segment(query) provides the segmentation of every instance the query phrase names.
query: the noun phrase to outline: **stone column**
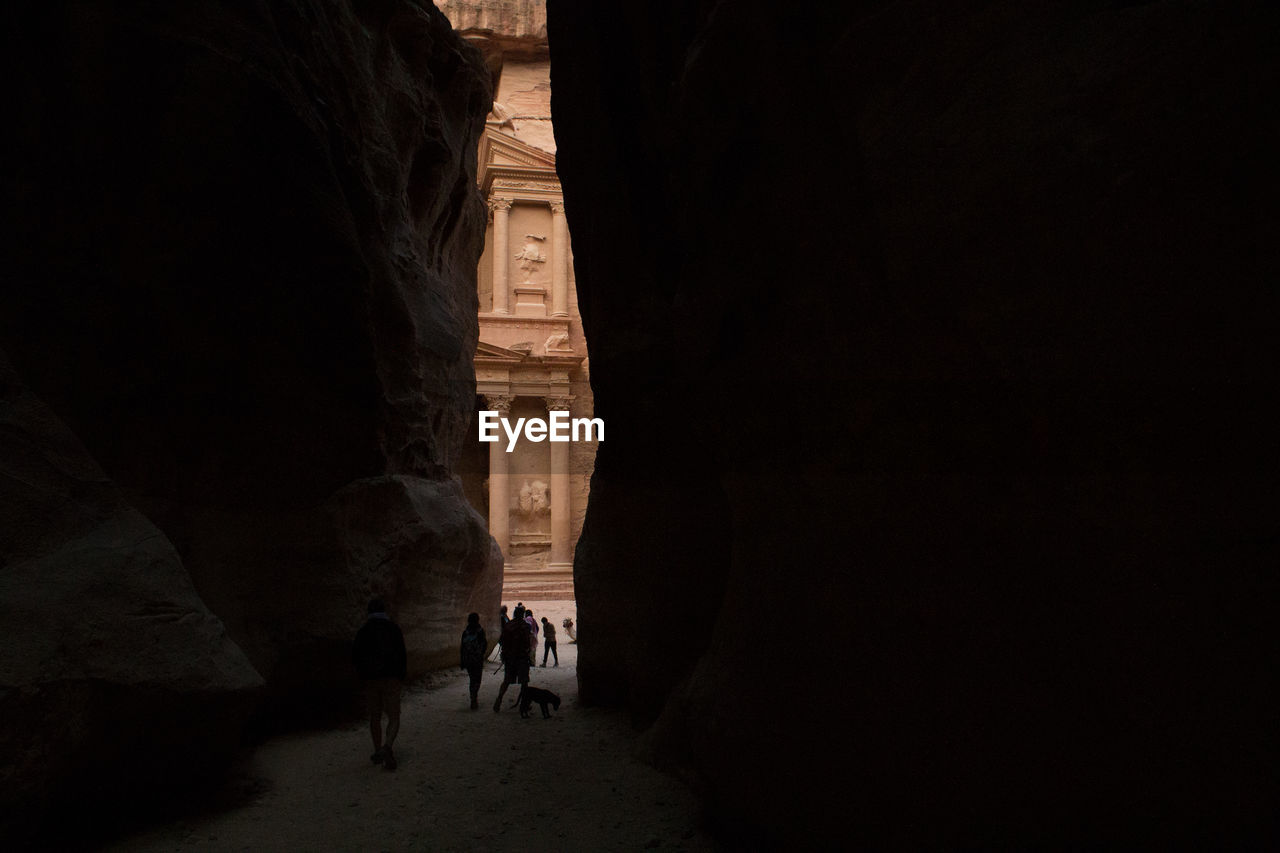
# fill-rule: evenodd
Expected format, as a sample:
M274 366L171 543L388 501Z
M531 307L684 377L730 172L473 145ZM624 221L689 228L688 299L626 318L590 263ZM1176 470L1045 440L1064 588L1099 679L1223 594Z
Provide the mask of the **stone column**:
M510 539L510 518L509 455L506 451L506 443L500 431L498 442L489 443L489 532L497 542L505 559L508 555ZM485 395L488 405L503 418L509 416L513 397L504 395Z
M493 197L488 201L493 213L493 282L492 286L493 302L492 313L509 314L509 296L510 290L509 271L508 214L512 206L512 198Z
M568 317L569 247L567 222L563 202L554 202L550 205L553 218L553 244L552 249L553 259L553 283L552 316Z
M549 569L572 570L573 544L571 540L571 510L569 460L570 443L566 442L550 442L550 469L551 550ZM546 397L547 411L569 411L572 397Z

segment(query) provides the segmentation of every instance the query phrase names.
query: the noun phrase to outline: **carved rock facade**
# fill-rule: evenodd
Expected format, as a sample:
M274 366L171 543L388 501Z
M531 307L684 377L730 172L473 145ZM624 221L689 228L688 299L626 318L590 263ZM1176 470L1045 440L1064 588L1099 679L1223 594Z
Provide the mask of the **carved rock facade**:
M492 213L479 266L480 342L476 356L478 408L501 410L505 416L547 419L552 411L565 411L570 418L590 418L593 413L586 344L578 304L569 231L556 166L550 107L550 71L542 7L511 1L492 3L458 0L442 7L465 38L482 51L495 80L495 102L480 143L478 181ZM473 505L487 514L491 531L506 555L504 583L507 598L569 598L573 596L572 559L583 524L596 442L540 443L521 439L509 454L504 442L477 446L463 458L463 481Z

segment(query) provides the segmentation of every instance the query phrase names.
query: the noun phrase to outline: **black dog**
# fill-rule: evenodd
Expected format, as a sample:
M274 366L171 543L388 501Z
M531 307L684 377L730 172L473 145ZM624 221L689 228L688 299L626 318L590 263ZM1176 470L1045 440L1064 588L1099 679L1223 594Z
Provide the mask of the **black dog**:
M560 697L548 690L525 685L512 706L519 704L520 716L525 718L529 717L529 711L532 704L536 703L540 706L543 718L550 718L550 713L547 707L550 703L558 712L561 702Z

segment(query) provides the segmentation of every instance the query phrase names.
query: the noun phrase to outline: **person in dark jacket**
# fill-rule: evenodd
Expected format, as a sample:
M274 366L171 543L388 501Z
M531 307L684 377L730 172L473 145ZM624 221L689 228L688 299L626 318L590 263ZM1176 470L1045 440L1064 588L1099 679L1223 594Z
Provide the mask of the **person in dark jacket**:
M402 685L406 676L407 656L403 635L399 627L388 616L384 602L376 597L368 604L368 619L357 633L353 647L353 663L364 683L370 718L370 728L374 749L371 759L375 764L382 763L387 770L395 770L397 766L393 751L393 744L399 729ZM385 738L382 729L382 718L385 713L387 720Z
M513 617L503 630L500 640L500 644L505 671L503 681L494 704L494 712L501 711L501 702L509 684L519 683L522 688L528 684L530 663L529 652L529 644L532 636L528 624L524 619L524 608L518 605L513 613Z
M460 663L462 668L468 672L470 680L470 710L478 710L478 693L481 682L487 644L485 633L481 626L478 613L473 612L468 615L468 622L463 631L460 646Z

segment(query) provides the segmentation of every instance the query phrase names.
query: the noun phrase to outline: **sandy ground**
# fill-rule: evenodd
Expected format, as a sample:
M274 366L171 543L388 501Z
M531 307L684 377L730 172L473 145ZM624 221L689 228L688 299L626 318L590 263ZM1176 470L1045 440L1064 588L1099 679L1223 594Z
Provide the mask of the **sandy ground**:
M469 710L466 674L459 669L433 677L434 687L409 686L402 702L402 726L394 748L400 766L392 773L370 763L372 748L367 724L270 740L255 752L249 772L258 792L247 804L223 813L175 821L123 840L110 849L135 851L188 850L508 850L575 851L660 849L713 850L711 839L698 828L694 798L684 785L631 757L635 737L623 713L578 707L576 676L577 650L559 626L566 615L576 619L572 602L527 602L537 618L546 615L557 627L560 667L532 668L530 682L560 694L562 707L547 721L533 705L530 719L521 719L511 704L519 685L509 688L500 714L491 709L501 678L487 664L477 712Z

